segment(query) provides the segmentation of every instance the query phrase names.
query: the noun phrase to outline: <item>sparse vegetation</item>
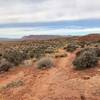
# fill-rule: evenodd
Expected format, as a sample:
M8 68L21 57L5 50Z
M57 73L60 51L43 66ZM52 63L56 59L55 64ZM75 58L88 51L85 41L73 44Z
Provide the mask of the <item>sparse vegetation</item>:
M41 69L45 69L53 67L54 65L53 59L48 57L43 57L45 58L41 58L37 63L37 65L36 63L37 68Z
M100 73L99 75L100 69L100 49L99 42L83 42L83 41L80 43L81 40L76 40L76 36L74 40L72 37L69 41L66 39L61 40L61 39L56 40L35 41L31 40L23 41L3 42L1 46L0 44L0 96L1 100L12 100L25 99L23 98L30 99L36 99L39 95L39 99L47 100L50 99L55 99L59 100L66 99L72 100L77 99L83 99L81 100L90 99L90 100L95 98L99 100L100 88ZM50 91L53 92L57 92L56 94L52 95L52 98ZM69 91L74 93L66 95L66 93L69 93ZM87 91L88 95L83 94ZM78 90L77 93L72 90ZM14 65L14 69L8 70L13 67ZM76 69L74 71L72 67ZM2 72L6 72L7 73L1 73ZM58 95L60 94L65 94L63 95ZM83 69L87 69L88 70L83 70ZM45 89L48 88L49 85L49 89ZM93 98L91 97L93 94ZM57 91L60 90L61 88L61 91ZM77 71L80 70L82 71Z
M1 89L14 88L24 85L24 82L20 80L17 80L13 81L5 85L0 85L0 89Z
M19 65L24 63L26 60L26 62L28 61L33 61L30 59L36 59L36 61L40 59L49 54L51 58L51 53L52 55L58 52L58 49L62 47L67 43L66 38L62 38L60 39L55 39L47 40L31 41L21 41L5 42L3 43L2 41L0 44L0 59L3 64L5 62L2 62L2 59L4 59L8 62L13 66L19 66ZM24 64L28 65L26 63Z
M62 57L66 57L67 56L66 52L64 53L65 52L59 53L59 51L58 53L59 49L64 48L64 50L72 53L73 52L78 48L79 48L83 50L79 51L76 55L77 55L76 59L77 58L85 51L91 52L97 56L95 57L100 57L100 49L99 47L100 43L99 41L93 42L87 42L74 40L63 38L59 39L48 40L32 41L21 41L9 42L1 43L0 48L0 60L4 59L12 65L14 66L18 66L19 64L23 64L25 61L25 66L29 64L26 64L26 62L31 63L28 61L32 61L32 59L35 59L37 62L40 58L41 59L46 56L58 58ZM86 48L87 46L89 48ZM81 46L82 48L80 48ZM84 50L83 48L85 48ZM94 47L91 47L92 46Z

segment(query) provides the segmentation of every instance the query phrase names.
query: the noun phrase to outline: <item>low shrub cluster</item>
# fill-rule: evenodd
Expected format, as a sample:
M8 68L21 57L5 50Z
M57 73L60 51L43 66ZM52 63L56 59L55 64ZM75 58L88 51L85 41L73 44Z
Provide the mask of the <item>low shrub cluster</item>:
M0 68L2 72L2 70L6 71L5 70L7 71L9 69L8 64L11 68L11 64L13 66L18 66L19 64L23 64L24 61L33 60L31 59L36 59L36 62L39 58L40 59L46 55L57 52L56 50L59 50L57 49L62 47L67 43L66 38L61 38L57 39L43 40L34 41L36 40L28 41L13 41L12 43L12 41L0 43L0 62L3 62L1 63L0 64ZM8 69L4 69L3 70L4 66L8 66L6 68L8 67ZM5 62L1 60L4 59L5 59Z
M24 59L25 59L24 55L22 54L24 53L16 50L9 50L7 51L3 54L3 58L4 58L9 62L15 65L16 65L20 64L23 60Z
M77 43L82 47L80 48L84 48L86 44L83 40L82 42Z
M38 59L45 55L45 51L47 47L45 46L36 46L38 47L33 47L29 48L31 47L25 48L23 51L25 55L26 53L26 59L37 58Z
M45 58L41 58L37 63L37 65L36 63L37 68L41 69L45 69L53 67L54 65L53 59L48 57L43 57Z
M34 58L37 58L38 59L44 56L45 55L45 51L46 47L42 46L38 47L34 50Z
M76 57L74 61L73 60L73 64L75 68L76 69L83 69L90 68L96 66L97 62L98 62L98 58L100 55L99 54L100 52L98 48L88 48L84 49L80 51L76 54Z
M12 64L6 60L5 59L1 59L3 60L0 60L0 73L3 72L5 72L9 70L12 66Z
M83 49L75 54L78 56L82 54L82 53L86 51L91 52L97 56L98 57L100 57L100 49L98 48L87 48Z
M48 47L45 51L45 53L49 53L50 54L55 52L55 51L54 47Z
M22 49L16 48L17 49L13 48L7 48L2 52L0 52L0 59L2 63L0 63L1 69L2 70L7 70L2 68L4 68L4 66L8 66L9 65L8 62L14 66L16 66L22 63L24 60L33 59L33 58L38 59L43 58L41 57L45 56L46 51L48 53L53 53L54 51L54 47L42 45L38 45L40 46L29 46L25 48L23 47ZM3 59L7 60L5 62L1 60Z
M71 43L67 45L66 50L66 51L70 52L74 52L78 47L78 45Z

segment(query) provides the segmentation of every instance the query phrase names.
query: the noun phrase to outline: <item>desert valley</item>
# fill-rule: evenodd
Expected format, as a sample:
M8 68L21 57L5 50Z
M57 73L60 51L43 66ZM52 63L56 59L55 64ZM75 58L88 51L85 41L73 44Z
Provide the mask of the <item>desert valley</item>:
M36 40L32 39L32 35L30 40L30 36L26 37L23 38L25 39L14 41L6 41L0 42L0 100L100 100L100 34L88 34L90 35L80 36L61 37L57 36L52 38L52 36L49 38L45 40L43 35L41 40L41 36L37 36Z
M100 100L100 0L0 0L0 100Z

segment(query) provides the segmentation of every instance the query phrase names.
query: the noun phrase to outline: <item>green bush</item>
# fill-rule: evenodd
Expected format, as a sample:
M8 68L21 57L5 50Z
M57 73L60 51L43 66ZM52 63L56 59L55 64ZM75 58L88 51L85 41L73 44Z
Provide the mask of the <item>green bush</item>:
M97 57L100 57L100 48L94 48L94 51Z
M77 56L75 60L74 59L73 64L75 68L76 69L84 69L93 67L97 64L98 60L96 56L93 52L88 51L84 51L84 52Z
M77 52L76 55L76 56L80 56L82 53L86 51L90 51L92 49L88 48L84 48L86 49L83 49Z
M4 59L3 59L1 60L0 61L0 72L5 72L9 70L12 66L13 65Z
M22 52L15 50L10 50L6 51L3 55L3 57L9 62L15 64L13 65L17 65L21 63L25 58Z
M33 58L33 57L38 59L44 56L45 54L46 47L44 46L39 46L33 49L30 49L27 54L29 58Z
M53 59L48 57L43 57L45 58L41 58L37 63L37 68L42 69L46 69L54 66L54 64Z
M38 47L33 46L35 47L28 47L23 49L23 52L25 56L25 59L35 58L39 58L45 54L45 47L41 46L36 46Z
M44 56L45 55L44 50L40 49L41 50L37 49L34 51L34 57L38 59Z
M98 57L100 57L100 49L98 48L87 48L83 49L76 53L77 56L79 56L86 51L90 52L94 54Z
M81 47L82 48L83 48L88 45L88 43L84 41L82 41L78 43Z

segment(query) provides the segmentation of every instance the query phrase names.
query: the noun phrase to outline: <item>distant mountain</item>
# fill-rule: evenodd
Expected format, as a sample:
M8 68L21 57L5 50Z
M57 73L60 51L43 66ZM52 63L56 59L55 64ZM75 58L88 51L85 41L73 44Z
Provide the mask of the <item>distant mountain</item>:
M63 36L62 34L62 36L58 35L33 35L25 36L19 39L3 38L0 38L0 41L17 41L30 40L42 40L55 39L60 38L73 39L71 40L75 39L73 40L86 41L99 41L100 39L100 33L96 34L90 34L82 36L72 36L68 35L67 37L67 35Z
M83 41L99 41L100 39L100 33L95 34L97 33L93 34L89 34L84 36L77 37L78 40Z
M95 34L90 34L82 36L69 36L71 35L68 36L64 35L66 36L54 35L33 35L25 36L20 40L45 40L52 39L63 38L67 37L65 38L75 39L81 41L96 41L100 40L100 33L93 33Z
M65 36L53 35L28 35L30 36L25 36L21 39L24 40L43 40L54 39L63 37L67 37Z

